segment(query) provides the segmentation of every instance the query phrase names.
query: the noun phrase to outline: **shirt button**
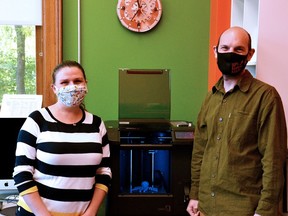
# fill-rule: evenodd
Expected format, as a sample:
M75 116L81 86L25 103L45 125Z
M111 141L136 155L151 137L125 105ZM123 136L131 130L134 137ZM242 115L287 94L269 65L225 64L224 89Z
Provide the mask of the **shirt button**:
M211 192L211 196L214 197L215 197L215 193L213 192Z
M217 140L220 140L221 138L221 136L219 134L217 137Z
M223 120L223 118L221 116L219 119L219 122L222 122Z
M215 178L215 174L212 174L212 178Z

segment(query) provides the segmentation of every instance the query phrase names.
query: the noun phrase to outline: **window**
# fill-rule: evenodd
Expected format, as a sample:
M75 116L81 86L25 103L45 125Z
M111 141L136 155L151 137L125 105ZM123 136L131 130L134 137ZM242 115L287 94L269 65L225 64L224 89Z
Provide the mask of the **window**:
M0 101L1 103L4 94L36 94L36 63L35 30L35 26L9 25L0 25L0 90Z
M51 79L51 74L53 69L58 63L62 61L62 0L42 0L42 26L34 26L35 30L35 62L34 75L31 68L29 74L35 79L26 82L35 82L35 89L33 90L29 88L29 92L25 87L26 94L27 94L33 91L37 94L43 95L43 106L47 106L54 102L54 97L53 93L50 89ZM0 97L3 94L0 89Z

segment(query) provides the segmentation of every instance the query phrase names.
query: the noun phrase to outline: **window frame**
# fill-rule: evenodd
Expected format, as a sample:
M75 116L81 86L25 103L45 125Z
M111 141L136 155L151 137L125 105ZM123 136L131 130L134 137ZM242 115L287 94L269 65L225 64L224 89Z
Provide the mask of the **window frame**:
M52 79L51 81L52 72L55 66L61 62L63 57L62 37L62 10L63 0L42 0L42 26L36 26L36 90L36 94L43 95L43 100L42 107L48 106L55 103L55 97L51 89Z

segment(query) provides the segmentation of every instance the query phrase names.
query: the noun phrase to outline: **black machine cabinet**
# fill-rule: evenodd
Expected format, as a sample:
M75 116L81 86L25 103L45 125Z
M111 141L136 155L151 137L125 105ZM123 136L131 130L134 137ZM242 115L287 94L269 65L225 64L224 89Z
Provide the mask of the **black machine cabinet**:
M114 216L122 216L137 215L154 216L168 215L181 216L187 215L186 211L190 182L190 165L194 134L194 129L192 123L182 121L156 122L131 122L105 121L109 136L112 162L111 166L113 175L111 189L109 190L107 202L107 215Z

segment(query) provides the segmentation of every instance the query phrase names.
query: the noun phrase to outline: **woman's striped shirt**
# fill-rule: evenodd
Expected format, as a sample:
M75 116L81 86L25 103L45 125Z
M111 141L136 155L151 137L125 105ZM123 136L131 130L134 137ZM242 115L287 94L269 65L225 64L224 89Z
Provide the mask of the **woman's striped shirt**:
M56 120L48 108L43 108L33 112L27 118L20 131L18 137L16 153L16 161L13 175L15 183L19 191L19 200L18 204L27 210L31 211L22 198L23 195L37 190L42 198L48 209L54 215L68 216L77 215L81 215L86 210L93 195L94 188L98 186L104 190L108 190L112 175L110 167L110 152L107 133L105 126L101 118L88 112L83 110L83 117L77 124L65 124Z

